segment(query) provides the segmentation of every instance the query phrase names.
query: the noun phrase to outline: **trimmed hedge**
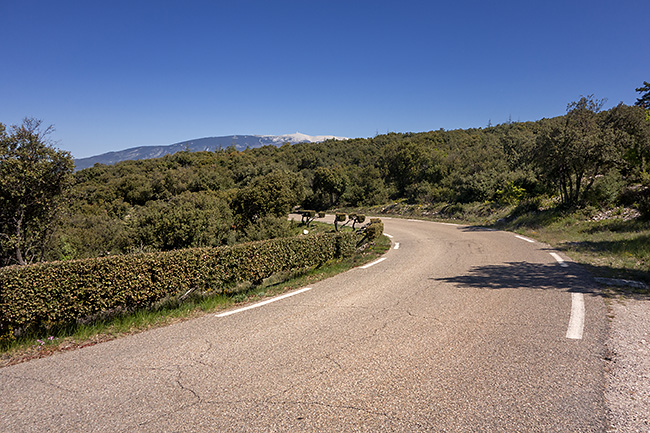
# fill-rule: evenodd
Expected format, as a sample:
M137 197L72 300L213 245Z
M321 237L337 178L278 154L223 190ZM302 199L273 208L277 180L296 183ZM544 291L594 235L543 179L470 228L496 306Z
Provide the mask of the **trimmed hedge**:
M384 226L383 222L378 218L371 218L369 223L365 229L365 240L369 242L373 242L377 239L383 234Z
M71 324L102 313L120 309L132 310L148 306L166 298L180 296L193 288L211 292L225 292L236 283L246 281L257 283L278 272L298 270L317 266L335 258L347 256L354 252L357 237L352 233L336 233L284 238L237 245L232 247L200 248L146 254L121 256L0 268L0 338L12 338L15 330L39 329Z

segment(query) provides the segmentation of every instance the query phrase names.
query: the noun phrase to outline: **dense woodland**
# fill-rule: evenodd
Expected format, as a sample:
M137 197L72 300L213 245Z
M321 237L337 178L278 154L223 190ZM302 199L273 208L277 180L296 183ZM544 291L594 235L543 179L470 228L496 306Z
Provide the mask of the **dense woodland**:
M511 122L491 127L462 130L441 130L418 133L391 133L370 138L266 147L241 151L229 148L213 152L181 152L158 159L122 162L113 166L97 165L68 175L68 187L49 218L56 214L58 224L41 225L32 229L44 242L22 254L25 263L42 260L62 260L147 251L162 251L190 247L228 245L244 241L286 236L293 229L285 216L296 206L314 210L379 205L400 200L415 204L479 202L505 206L522 206L534 212L543 198L556 198L557 206L580 206L609 207L621 204L637 207L646 217L650 214L650 171L650 121L645 106L619 105L603 112L601 100L585 97L569 105L565 116L531 122ZM6 209L1 221L3 234L0 265L16 264L16 231ZM8 193L11 183L3 183L4 206L14 199ZM8 129L0 128L5 143L11 142ZM4 153L11 152L12 145L5 144Z

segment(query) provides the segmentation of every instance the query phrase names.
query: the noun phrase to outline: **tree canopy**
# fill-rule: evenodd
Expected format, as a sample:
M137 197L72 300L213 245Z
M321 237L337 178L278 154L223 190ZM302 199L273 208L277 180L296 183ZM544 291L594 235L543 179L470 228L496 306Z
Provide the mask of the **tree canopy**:
M642 107L646 110L650 110L650 82L644 81L643 86L635 89L637 93L638 92L642 94L636 101L635 105Z
M57 213L62 202L63 195L68 188L73 170L73 163L70 154L56 149L47 142L46 137L52 131L52 127L43 128L40 120L26 118L21 126L12 126L8 134L5 125L0 124L0 261L5 265L15 263L21 265L42 259L48 236L52 231L56 222Z
M567 115L562 118L553 119L544 123L542 130L538 137L538 144L537 163L540 171L547 181L558 186L564 204L570 205L579 202L589 191L598 175L609 169L617 161L617 157L621 153L616 151L619 142L611 138L611 129L602 123L602 119L598 115L605 101L594 99L592 95L571 103L567 107Z

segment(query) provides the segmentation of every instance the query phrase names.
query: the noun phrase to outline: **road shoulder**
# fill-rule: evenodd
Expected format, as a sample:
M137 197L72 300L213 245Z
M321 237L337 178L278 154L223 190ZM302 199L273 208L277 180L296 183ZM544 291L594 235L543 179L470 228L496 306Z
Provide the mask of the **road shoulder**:
M614 299L609 303L610 323L610 334L608 342L609 355L606 361L606 382L605 399L607 406L609 422L609 432L650 432L650 300L627 297L623 299Z

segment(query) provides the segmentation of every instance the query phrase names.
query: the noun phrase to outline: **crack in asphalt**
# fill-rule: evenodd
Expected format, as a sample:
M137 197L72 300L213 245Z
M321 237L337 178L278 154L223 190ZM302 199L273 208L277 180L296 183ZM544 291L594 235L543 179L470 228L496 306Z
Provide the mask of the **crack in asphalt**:
M195 390L188 386L183 385L182 380L183 371L179 368L178 375L175 382L181 390L186 391L188 391L196 398L197 402L195 403L200 403L202 402L202 398Z
M345 370L341 364L335 359L334 359L330 353L329 353L325 355L325 359L326 359L338 367L340 370L345 371Z
M42 379L17 375L3 373L1 376L8 377L20 380L31 381L45 385L62 391L74 394L79 394L79 391L73 389L69 389Z
M194 364L189 364L184 366L178 365L174 366L177 371L176 378L171 383L176 385L176 387L182 391L192 393L194 401L192 402L182 404L157 416L144 421L139 422L136 424L140 427L148 425L163 418L168 418L188 408L202 404L204 399L192 388L183 384L182 378L183 372L183 368ZM123 430L123 432L132 431L132 428L127 428Z
M280 400L273 401L271 396L270 399L248 399L226 400L202 400L193 404L192 405L204 405L235 406L243 404L258 405L281 406L314 406L332 409L349 410L360 412L370 415L384 418L392 422L401 423L412 426L419 429L424 429L429 428L425 424L416 421L403 419L403 418L385 412L373 410L359 406L342 404L336 404L319 401ZM162 417L167 417L188 407L191 405L186 405L175 410L163 415ZM154 419L137 424L143 426L148 424L155 420ZM160 419L161 417L155 418Z
M191 387L185 384L183 380L183 375L186 368L193 367L197 365L201 365L216 371L216 367L200 359L205 356L215 347L211 341L204 339L206 346L205 348L190 358L187 363L179 364L172 364L162 367L155 367L145 368L145 370L152 371L177 372L176 377L169 378L169 382L173 387L178 389L182 392L189 393L193 396L193 402L184 403L177 407L169 410L155 417L136 423L140 427L145 426L164 418L169 418L175 414L194 406L201 405L204 401L200 394ZM125 428L122 432L132 431L132 428Z
M422 429L427 428L423 423L415 421L409 421L391 414L353 405L337 404L329 403L318 401L302 401L282 400L276 401L264 399L241 399L237 400L209 400L197 402L191 405L185 405L175 410L171 411L152 419L138 423L140 427L145 426L153 422L172 415L194 405L202 405L235 406L243 404L256 405L281 406L314 406L327 408L331 409L348 410L360 412L370 415L384 418L390 421L410 425ZM130 430L128 428L120 431L126 432Z
M206 347L190 359L188 364L182 365L175 365L177 372L175 383L182 391L190 392L196 400L195 403L185 405L184 407L189 407L201 403L203 399L200 394L191 387L184 384L182 379L184 372L184 368L198 365L202 365L216 371L216 367L202 360L213 348L213 344L210 340L204 339Z
M207 345L207 346L205 349L198 353L197 357L200 359L204 357L206 355L212 350L213 346L213 342L207 339L204 339L204 341Z

